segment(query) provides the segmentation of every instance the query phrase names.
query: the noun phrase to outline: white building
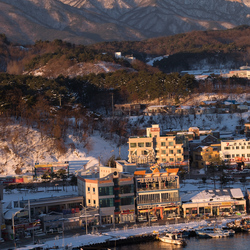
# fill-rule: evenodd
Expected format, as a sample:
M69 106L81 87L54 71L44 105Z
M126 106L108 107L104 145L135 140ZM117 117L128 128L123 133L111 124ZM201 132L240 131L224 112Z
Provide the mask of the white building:
M230 189L225 189L204 190L200 192L185 193L181 195L183 213L183 217L186 218L196 217L199 216L199 217L203 216L207 217L214 216L219 216L219 215L223 216L230 215L236 213L246 213L246 201L242 192L240 188L236 188Z
M250 164L250 141L246 139L240 139L236 140L229 140L221 141L221 148L220 155L222 159L223 160L228 162L232 164L241 163L245 162L244 163L245 166Z

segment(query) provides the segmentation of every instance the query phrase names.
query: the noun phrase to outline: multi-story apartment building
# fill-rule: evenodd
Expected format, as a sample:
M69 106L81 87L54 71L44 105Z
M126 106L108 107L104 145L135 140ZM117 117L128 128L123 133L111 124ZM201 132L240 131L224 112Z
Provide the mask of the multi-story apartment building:
M151 128L146 128L146 136L142 137L130 137L128 142L129 144L129 148L128 161L131 163L136 163L140 164L147 163L165 163L165 164L178 166L179 165L183 165L184 161L184 149L183 142L186 138L184 136L182 141L176 135L172 134L160 135L160 128L158 124L151 126Z
M167 169L167 171L161 172L157 167L150 173L146 173L146 171L137 171L134 173L135 183L136 201L137 215L139 219L143 217L150 221L149 217L157 217L157 219L170 218L179 215L180 211L180 207L181 203L179 193L179 185L178 168L171 169Z
M221 152L220 150L221 157L223 160L231 164L238 164L238 166L243 166L250 165L250 141L246 139L240 139L236 140L229 140L221 141Z
M209 146L199 146L193 150L193 159L192 166L198 168L202 168L213 163L217 165L220 161L220 151L221 145L219 144L212 144Z
M100 223L104 224L111 224L116 223L131 222L135 221L134 189L134 182L133 175L125 174L115 171L102 178L86 178L79 176L77 180L78 184L78 193L84 196L85 200L85 207L94 207L99 208Z

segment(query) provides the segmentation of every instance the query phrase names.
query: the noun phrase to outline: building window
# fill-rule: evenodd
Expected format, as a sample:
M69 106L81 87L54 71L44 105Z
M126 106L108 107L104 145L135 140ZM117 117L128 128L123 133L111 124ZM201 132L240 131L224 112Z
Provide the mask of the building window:
M166 154L166 150L161 150L161 154Z
M162 162L166 162L166 158L162 158Z
M245 157L245 154L242 154L242 157Z
M128 185L121 185L120 188L120 192L121 194L132 193L134 192L134 185L132 184Z
M239 149L239 146L236 146L236 149Z
M105 199L100 199L99 202L100 207L110 207L114 206L114 203L113 198L109 198Z
M90 187L88 187L88 192L90 192Z
M237 154L236 153L236 157L239 157L241 155Z
M231 148L229 147L224 147L224 150L229 150Z
M174 144L173 140L172 142L171 140L169 143L169 146L173 146Z
M247 149L250 149L250 146L247 146Z
M169 150L169 154L173 154L173 150Z
M134 197L122 197L121 200L121 205L133 205L134 203Z
M136 146L136 143L130 143L130 147L133 148L137 147Z
M113 186L109 186L111 187L99 187L99 196L112 195L113 195Z
M94 206L96 203L96 201L94 199L93 202Z
M170 162L174 162L174 158L170 158Z
M177 154L181 154L181 150L179 149L177 149Z
M151 147L151 142L146 142L146 147Z
M95 193L95 188L93 188L93 193Z
M141 153L144 155L148 155L148 151L145 150Z
M166 146L166 143L165 142L161 142L161 146Z
M235 154L232 154L232 158L235 158Z
M144 143L138 143L138 147L144 147Z
M231 155L225 155L226 160L227 159L231 158Z
M245 146L242 146L241 149L245 149Z
M182 158L177 158L177 161L180 162L182 161Z
M88 199L88 204L90 204L90 199Z
M247 157L250 157L250 154L247 154Z

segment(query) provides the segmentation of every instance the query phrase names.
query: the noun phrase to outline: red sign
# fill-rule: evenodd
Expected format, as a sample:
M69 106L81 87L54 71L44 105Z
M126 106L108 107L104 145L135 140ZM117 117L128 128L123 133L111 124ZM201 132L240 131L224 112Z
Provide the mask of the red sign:
M151 128L151 132L160 132L160 128Z

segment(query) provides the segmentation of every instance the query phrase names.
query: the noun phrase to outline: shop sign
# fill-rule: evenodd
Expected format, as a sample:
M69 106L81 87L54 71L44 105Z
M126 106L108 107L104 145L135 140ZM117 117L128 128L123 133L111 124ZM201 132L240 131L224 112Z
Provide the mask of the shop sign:
M226 205L231 206L231 202L222 202L221 205L225 206Z

